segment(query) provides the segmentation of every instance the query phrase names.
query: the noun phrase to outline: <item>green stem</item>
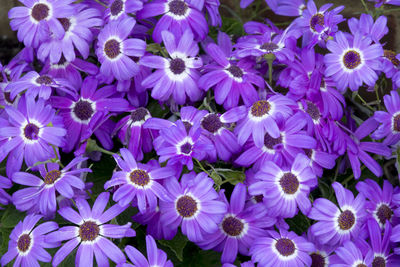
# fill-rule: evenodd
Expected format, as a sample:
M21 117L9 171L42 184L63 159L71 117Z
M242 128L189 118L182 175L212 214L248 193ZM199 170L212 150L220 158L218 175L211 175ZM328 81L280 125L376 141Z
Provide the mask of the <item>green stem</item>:
M60 158L59 160L58 152L56 148L56 146L52 145L51 145L53 149L55 155L56 163L58 163L62 169L63 167L64 169L64 165L62 164Z
M380 100L378 89L377 87L375 91L377 100L378 107L379 111L381 109Z
M400 8L394 8L390 9L386 9L380 12L384 14L385 13L395 12L399 12L400 10Z
M207 173L208 176L211 177L210 173L206 170L205 169L198 159L197 158L193 158L196 162L200 168L200 169L206 173Z
M106 8L108 8L108 6L104 4L104 3L99 0L94 0L101 5Z
M369 105L368 104L357 92L357 96L361 101L364 105L372 111L374 112L375 110Z
M343 186L346 187L347 187L347 183L352 179L354 178L354 172L348 176L342 183ZM365 168L366 166L364 165L362 167L361 165L361 169L360 167L361 173Z
M224 4L221 4L220 7L225 9L234 17L239 20L242 25L243 23L243 22L240 16L233 10L228 6Z
M367 13L371 13L370 12L366 3L364 0L361 0L362 4L364 7Z

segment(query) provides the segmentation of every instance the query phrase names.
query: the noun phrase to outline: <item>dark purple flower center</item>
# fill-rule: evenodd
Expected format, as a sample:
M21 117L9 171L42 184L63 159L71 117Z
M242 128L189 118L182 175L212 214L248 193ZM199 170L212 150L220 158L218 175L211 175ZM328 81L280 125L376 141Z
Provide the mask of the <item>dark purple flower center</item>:
M36 140L38 139L39 127L32 123L29 123L25 126L24 131L24 135L27 139L32 140Z
M359 264L355 267L367 267L367 265L363 264Z
M263 43L265 44L261 45L260 49L267 51L267 53L271 53L278 49L279 47L278 45L272 42L267 42L269 43Z
M343 57L343 63L347 69L354 69L360 65L361 63L361 57L359 53L357 51L353 50L348 50Z
M271 106L267 100L259 100L252 105L251 110L251 114L255 117L261 117L265 115L270 111L271 107Z
M107 41L104 46L104 51L105 53L108 58L113 59L117 57L121 52L120 48L120 44L117 40L113 39L111 39Z
M95 222L91 221L88 221L84 223L79 227L79 235L82 241L92 241L96 239L100 232L100 228L99 227Z
M42 3L37 3L39 4L35 4L32 9L31 15L35 20L39 22L40 21L47 18L49 14L49 10L50 10L48 6Z
M378 218L381 224L385 224L388 219L390 221L391 218L393 214L393 213L392 209L385 204L381 204L376 213L376 215Z
M26 252L30 247L31 243L31 237L27 234L22 234L18 239L17 244L18 250L22 252Z
M264 137L264 143L265 147L271 150L273 150L275 146L282 143L282 136L275 138L271 137L267 132Z
M355 223L355 218L354 213L349 210L345 210L347 211L342 212L339 217L338 220L338 224L340 229L343 230L348 230L352 228Z
M254 196L254 198L257 203L259 203L263 202L263 195L261 194L262 195L258 195Z
M372 267L386 267L386 261L383 257L379 256L375 257L372 263Z
M53 170L51 171L46 173L45 177L44 178L44 183L49 185L54 183L61 175L61 172L58 170Z
M147 172L143 170L135 170L130 173L130 178L131 182L139 186L145 186L150 182L150 178Z
M94 112L94 111L90 102L83 100L79 100L75 105L73 109L73 111L77 118L81 120L81 121L85 121L89 120L92 116Z
M47 75L43 75L39 76L36 80L36 83L43 85L50 85L53 81L51 77Z
M287 238L282 238L276 241L275 247L279 253L283 256L289 256L295 253L295 245L292 240L291 240Z
M314 28L318 25L322 27L324 26L324 15L319 13L318 13L314 15L313 15L310 20L310 27L313 31L317 32L316 28Z
M309 101L307 101L307 109L306 111L311 117L314 121L318 121L320 119L321 115L319 109L313 102Z
M185 71L185 63L182 59L178 58L177 58L170 60L170 68L171 72L177 75L181 74L182 73Z
M237 66L233 65L230 66L230 67L226 69L229 72L236 78L242 78L243 76L243 72L241 68Z
M10 92L4 92L4 97L5 101L9 104L13 104L16 99L17 98L11 99L11 95Z
M124 5L123 1L119 0L116 0L111 4L110 9L111 15L115 16L121 13L123 9L123 5Z
M223 123L220 120L219 116L216 114L208 114L202 119L201 126L206 130L212 133L216 133L219 129L223 127Z
M185 127L186 132L189 133L189 132L193 125L188 121L183 121L183 123Z
M237 236L241 234L243 230L244 226L244 224L238 218L231 216L229 216L224 219L222 223L222 228L227 235L233 236Z
M279 182L282 189L286 194L295 194L297 191L299 187L299 182L296 176L293 174L289 172L287 172L280 178Z
M70 19L66 18L58 18L58 19L65 31L66 32L68 31L71 25Z
M394 66L398 67L400 65L400 61L396 58L396 53L394 51L388 50L384 50L384 57L388 59Z
M188 8L187 4L183 1L179 0L174 0L169 3L169 11L175 15L179 16L183 16L185 15Z
M185 195L185 196L180 197L176 203L176 208L178 212L182 217L187 218L192 217L196 212L198 208L197 209L197 204L196 200L189 196Z
M134 122L141 121L145 121L145 118L149 113L147 109L143 107L140 107L138 108L132 112L131 116L131 120Z
M187 155L191 153L192 149L192 145L189 143L188 142L184 143L183 145L181 145L180 149L182 153L187 154Z
M325 267L325 259L321 254L317 253L313 253L309 256L311 256L312 262L311 267Z
M400 132L400 114L399 114L393 117L393 130L396 132Z

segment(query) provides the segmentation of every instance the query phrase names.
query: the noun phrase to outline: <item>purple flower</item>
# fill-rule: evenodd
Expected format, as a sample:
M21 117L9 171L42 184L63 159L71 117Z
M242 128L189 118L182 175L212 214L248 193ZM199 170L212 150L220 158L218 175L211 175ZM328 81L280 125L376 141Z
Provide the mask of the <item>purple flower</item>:
M96 50L96 54L101 65L100 70L103 75L108 76L113 76L118 80L128 80L134 76L139 72L139 68L136 62L130 57L140 57L144 55L146 47L146 43L142 40L135 38L128 38L136 22L133 18L129 17L119 21L113 21L107 24L101 31L98 36L98 41Z
M144 19L160 15L163 15L158 21L153 31L153 40L157 43L161 43L162 39L162 33L165 29L171 32L178 38L184 34L188 30L192 32L196 41L200 41L204 39L208 33L207 21L205 20L205 16L188 1L182 0L157 0L145 4L142 10L140 10L137 14L138 19Z
M381 65L382 63L381 69L385 74L387 78L393 78L393 83L397 85L397 81L398 73L397 75L395 74L399 72L400 62L395 52L391 50L384 49L384 54L380 61L381 61Z
M263 195L265 203L269 209L269 215L286 218L290 218L296 215L299 207L303 214L307 215L311 208L311 204L308 196L310 189L317 185L317 180L315 175L309 165L309 159L304 155L298 154L289 170L282 169L273 162L267 162L262 165L260 170L256 173L255 177L258 181L249 186L249 193L254 196L257 195Z
M336 255L332 256L330 260L331 266L335 267L348 266L371 266L373 258L372 254L368 254L364 257L361 250L360 249L356 244L349 240L348 240L344 242L343 246L336 249L335 251Z
M133 266L148 267L154 266L163 267L174 267L171 261L167 259L167 254L159 248L158 250L156 243L154 239L151 235L147 235L146 238L147 255L147 259L140 251L133 247L129 245L125 247L125 251L128 257L134 265L124 263L120 266L125 267Z
M77 165L83 163L87 158L78 157L72 160L66 167L59 171L59 165L55 163L49 163L45 166L44 164L37 166L43 179L41 179L34 175L26 172L17 172L13 174L12 179L14 183L30 186L15 192L12 197L14 205L20 210L24 211L27 210L39 212L46 217L54 217L57 207L56 195L57 193L67 198L73 198L75 194L74 189L81 190L85 190L85 185L83 181L75 175L85 172L91 172L91 170L87 168L77 169Z
M400 6L400 0L367 0L372 2L372 1L376 2L375 7L375 8L379 8L380 7L384 4L389 4L393 5Z
M65 35L61 38L54 36L40 45L37 53L37 57L44 62L48 57L51 63L58 63L63 55L68 62L75 61L76 55L75 48L85 60L89 55L91 43L93 39L93 35L90 29L99 27L103 25L102 19L100 18L101 14L97 9L92 8L88 8L84 5L78 4L79 5L74 5L75 11L73 15L68 17L58 18L58 19L65 31Z
M361 14L359 21L355 17L348 19L348 25L350 30L353 35L359 34L363 36L366 36L372 39L375 43L379 43L379 40L388 33L387 20L386 16L379 16L375 22L372 16L368 14Z
M282 229L278 232L272 231L268 231L270 237L264 237L256 239L253 243L250 252L253 262L258 262L260 266L291 266L296 267L311 266L312 261L309 253L315 250L314 245L302 237L298 236L293 232L288 232Z
M310 160L310 166L315 174L319 177L322 177L323 173L323 169L331 169L335 166L336 162L335 161L337 157L337 155L328 153L320 150L321 149L305 149L305 153L308 157Z
M215 100L217 104L223 105L226 110L236 107L241 99L246 106L249 106L258 100L258 94L254 86L254 85L263 90L265 82L261 76L254 70L252 64L246 59L238 60L231 60L232 54L232 45L229 36L224 33L219 33L218 38L218 45L212 43L208 45L206 50L208 55L212 58L214 62L205 66L204 68L206 72L198 81L199 86L207 91L210 87L214 87Z
M161 168L156 161L145 164L137 163L129 150L122 148L120 152L123 159L117 155L113 156L121 170L114 173L111 179L105 183L104 188L107 189L114 186L120 186L113 194L113 200L117 202L122 206L126 206L135 199L137 199L137 204L140 212L143 213L147 211L155 211L157 207L157 202L158 198L165 199L167 194L162 185L158 182L162 179L173 177L176 171L169 167Z
M107 22L115 20L116 21L120 21L130 16L129 15L129 14L134 13L139 10L143 9L143 1L139 0L107 0L106 3L108 7L105 11L104 15L105 19Z
M187 97L192 101L201 100L202 92L198 87L197 83L200 76L198 69L202 66L202 60L196 57L199 51L197 43L193 41L193 35L190 31L186 31L178 40L170 31L162 31L162 39L166 49L169 54L170 58L166 58L159 56L145 56L140 59L140 64L148 67L158 69L142 81L142 85L147 88L152 88L152 97L161 101L167 101L171 96L177 104L185 104L187 101Z
M256 239L266 236L266 231L262 229L265 226L263 221L261 220L251 212L251 208L245 208L246 194L246 185L239 183L235 187L232 193L229 204L222 190L220 191L224 201L227 204L228 208L227 212L219 225L219 229L213 233L205 235L203 240L197 243L204 251L213 248L222 252L221 263L233 263L235 260L238 253L239 252L244 255L248 255L248 251L250 247Z
M217 193L213 187L213 181L203 172L197 175L193 172L183 175L180 184L175 177L167 180L164 185L166 190L170 193L170 197L165 201L160 200L161 221L167 226L172 229L177 229L181 224L182 233L186 235L190 241L195 242L203 240L206 233L215 233L218 229L218 224L222 221L223 217L227 210L226 204L220 200Z
M17 35L19 40L24 42L25 46L36 48L43 42L50 38L50 33L53 33L56 37L61 38L65 35L65 31L59 19L71 16L74 14L73 4L74 0L66 0L62 1L54 0L22 0L20 1L24 6L13 7L9 12L8 15L11 20L10 23L12 30L19 30Z
M312 233L321 244L340 245L354 237L358 236L363 225L366 214L365 207L365 199L363 194L359 194L355 199L352 192L345 188L340 184L335 181L332 185L335 192L340 209L337 206L327 199L323 198L319 198L314 201L313 206L310 212L307 216L312 219L319 221L311 226Z
M126 145L129 150L133 155L136 160L143 160L143 153L151 152L152 148L152 138L155 134L153 130L143 128L143 125L151 116L150 112L144 107L139 107L131 112L131 114L121 119L116 125L114 130L113 135L117 134L122 143L122 144Z
M5 177L0 175L0 204L5 206L9 204L10 201L11 203L11 198L8 194L4 189L7 189L12 187L12 183L11 180ZM1 205L0 207L0 211L2 209Z
M41 98L36 102L31 97L21 99L17 109L10 106L4 107L9 117L10 126L1 128L0 131L0 136L9 138L9 141L4 144L1 148L1 161L8 155L6 170L7 176L11 177L11 174L21 169L23 158L27 166L31 167L37 162L45 161L51 158L55 157L52 146L62 147L64 144L64 138L66 131L62 126L60 119L50 105L46 105ZM52 122L53 126L49 126Z
M103 192L97 198L91 210L87 201L81 198L76 199L76 203L79 213L70 207L61 208L58 212L64 219L73 223L78 226L65 226L54 232L46 236L46 242L59 242L64 240L68 240L56 253L53 258L53 266L60 264L71 252L75 247L79 246L75 260L75 266L93 266L93 256L95 256L97 264L101 266L108 264L108 258L117 263L122 263L126 260L124 255L120 249L113 243L108 238L118 239L126 237L131 237L135 236L135 231L130 228L131 222L124 225L104 224L117 216L124 211L126 207L122 207L118 204L111 206L108 210L104 211L109 199L109 193Z
M45 262L51 262L51 255L44 248L52 248L58 245L56 242L47 241L45 238L46 234L57 229L58 225L54 222L46 222L36 227L37 222L41 219L40 215L31 214L26 216L23 221L19 222L12 231L10 235L10 240L8 246L8 250L1 258L1 265L5 266L15 258L16 258L13 265L14 267L25 266L39 266L38 261Z
M109 150L112 146L112 142L110 137L110 133L103 134L105 130L97 128L108 119L107 118L108 112L116 111L117 112L122 112L128 110L129 106L128 102L124 99L116 97L112 97L115 93L115 88L112 86L106 86L98 89L98 83L95 77L89 76L83 81L81 88L81 94L73 97L65 96L67 97L55 96L50 99L52 106L59 109L68 133L66 137L67 142L63 149L64 152L69 152L78 146L79 142L85 138L89 138L92 131L93 131L103 145Z
M383 55L383 50L381 44L371 44L371 38L365 38L360 34L356 34L354 36L346 36L342 31L335 34L335 40L328 40L327 47L332 53L325 55L325 63L327 67L325 71L325 75L334 79L337 84L337 89L343 92L349 87L352 91L356 91L364 83L369 86L373 86L378 78L376 71L380 70L381 65L379 60Z
M332 246L328 244L324 245L321 245L317 240L310 230L310 228L308 228L307 235L307 240L315 245L315 250L310 253L310 256L312 260L312 262L311 266L320 267L330 266L330 259L335 250L336 246Z
M283 16L295 16L293 17L301 16L306 8L306 4L304 0L265 0L271 9L272 10L277 14Z
M396 243L400 242L400 224L396 226L393 229L392 235L390 237L390 241L392 242L396 242ZM400 255L400 248L398 247L396 248L394 248L394 253Z

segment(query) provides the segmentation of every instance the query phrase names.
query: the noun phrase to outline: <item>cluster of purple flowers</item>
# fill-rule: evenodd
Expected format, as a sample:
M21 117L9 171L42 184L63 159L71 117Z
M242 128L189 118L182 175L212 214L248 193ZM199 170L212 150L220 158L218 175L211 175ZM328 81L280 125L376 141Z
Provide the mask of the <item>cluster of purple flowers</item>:
M388 32L387 17L365 14L347 20L348 32L339 30L344 27L343 6L324 5L318 8L313 0L265 0L275 14L295 17L285 29L278 28L268 18L263 22L249 21L243 25L245 34L237 39L221 31L213 35L209 28L221 29L220 0L20 0L21 5L9 11L10 25L25 46L7 65L0 65L0 161L6 170L0 178L0 208L11 205L28 215L14 227L9 237L8 251L0 258L2 267L14 261L14 266L39 266L39 262L51 262L55 267L74 252L76 266L109 266L109 260L120 266L173 266L165 252L157 248L156 240L171 240L180 232L201 249L221 252L221 263L230 267L239 256L243 266L400 266L400 189L383 176L382 160L399 156L400 128L400 56L388 49L382 39ZM360 93L364 91L378 91L383 78L394 86L376 105L365 102ZM89 178L97 175L92 166L101 165L100 156L114 158L114 166L101 166L114 172L99 185ZM146 232L147 258L129 242L137 237L132 222L140 224ZM291 225L297 217L309 224L303 233L295 232ZM117 218L132 207L136 210L129 215L133 221L120 225ZM377 8L385 4L400 5L400 1L375 1ZM242 0L240 6L245 9L253 0ZM328 195L321 190L323 184L328 185ZM337 179L350 173L349 179ZM364 168L373 173L366 177Z

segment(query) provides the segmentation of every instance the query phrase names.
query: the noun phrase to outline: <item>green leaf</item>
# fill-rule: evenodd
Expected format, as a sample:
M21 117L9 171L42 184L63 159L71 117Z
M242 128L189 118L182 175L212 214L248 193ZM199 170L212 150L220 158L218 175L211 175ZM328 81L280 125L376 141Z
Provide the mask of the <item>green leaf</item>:
M220 175L224 177L226 181L232 184L233 185L235 185L244 181L245 179L245 175L243 171L240 171L228 169L224 169L218 168L220 169L215 169L218 173Z
M25 213L20 212L15 209L15 207L10 205L11 206L8 206L3 215L1 219L1 228L14 228L18 223L24 219L25 215Z
M221 30L229 35L241 36L244 35L244 30L243 25L241 22L234 18L224 17L222 17L222 26Z
M289 225L290 226L290 230L294 231L296 234L300 235L307 231L310 225L310 222L309 222L307 217L300 212L297 215L292 218L286 219L286 221Z
M175 237L171 240L158 240L159 243L171 249L175 254L177 258L181 261L183 261L183 251L188 241L187 237L184 235L179 231L178 232Z

